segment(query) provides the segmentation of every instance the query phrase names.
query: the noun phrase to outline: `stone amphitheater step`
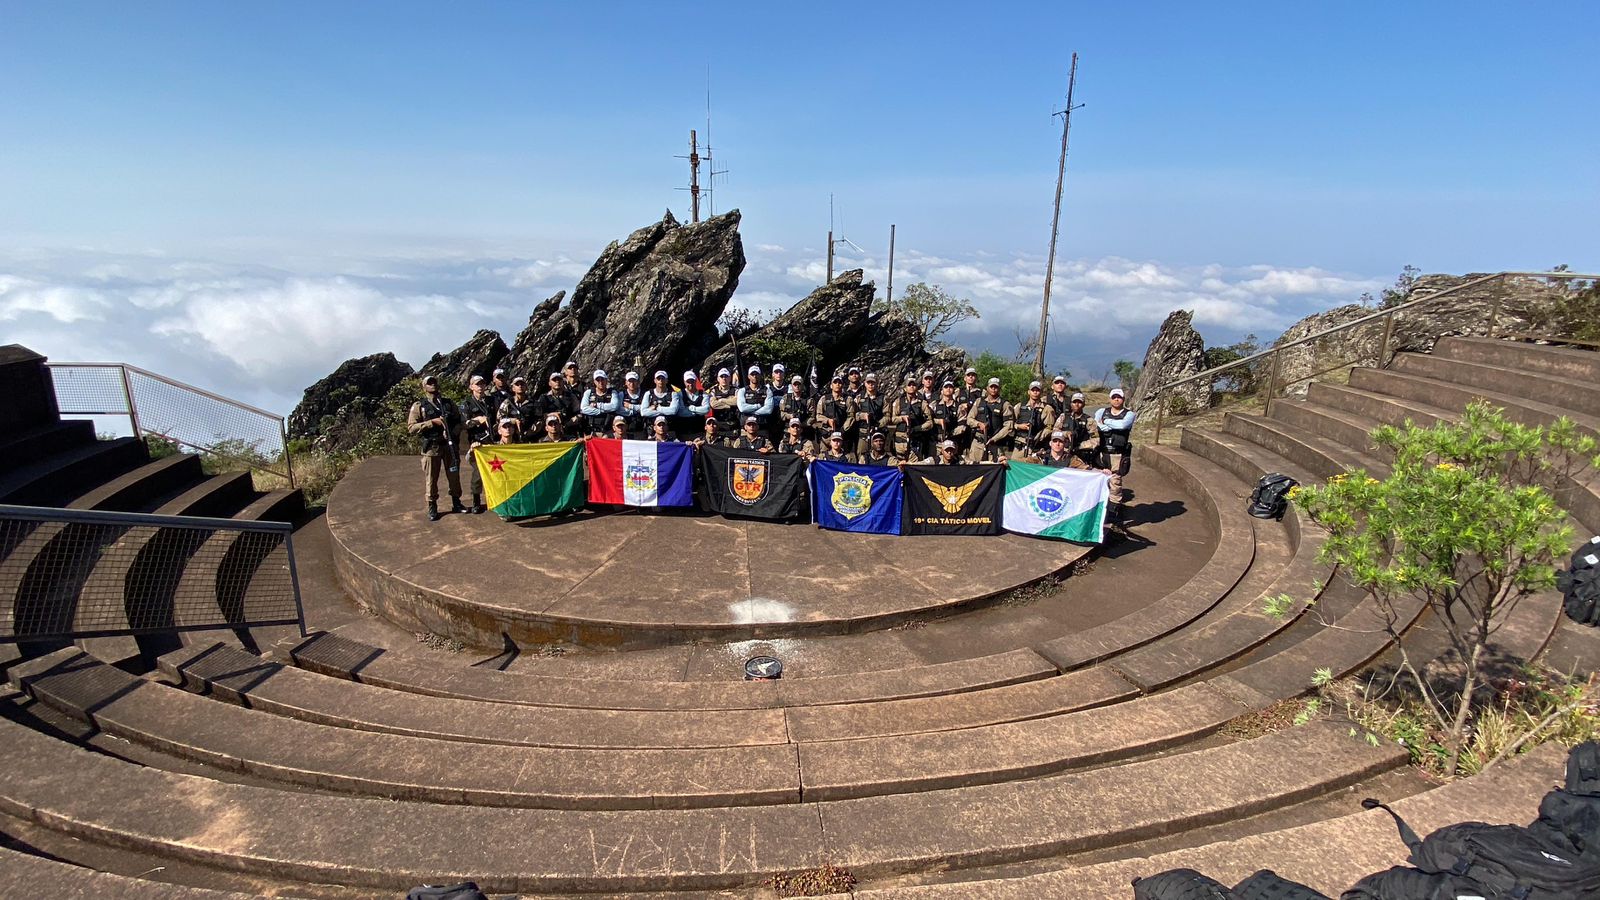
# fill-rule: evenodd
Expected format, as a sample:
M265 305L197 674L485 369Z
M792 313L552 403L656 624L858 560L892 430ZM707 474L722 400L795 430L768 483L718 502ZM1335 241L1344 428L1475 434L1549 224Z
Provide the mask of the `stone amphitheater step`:
M1378 423L1338 408L1321 404L1313 400L1285 400L1274 401L1269 418L1285 423L1348 448L1363 456L1389 462L1391 457L1387 451L1376 446L1371 439L1371 433Z
M1600 351L1526 343L1500 339L1448 336L1440 339L1432 350L1435 355L1465 361L1544 374L1571 380L1589 382L1600 385Z
M238 531L218 531L207 537L183 571L173 591L175 597L213 597L217 608L231 623L251 619L251 587L256 574L265 565L284 569L288 566L287 550L281 541L265 541L261 535ZM297 489L269 491L229 517L235 521L294 523L305 513L304 493ZM184 619L188 606L179 606L174 622L180 627L213 622L216 617L208 614L199 622ZM266 617L257 615L257 621Z
M1140 458L1188 487L1219 530L1211 560L1184 585L1164 599L1106 624L1038 644L1037 651L1063 671L1089 665L1142 645L1180 629L1211 610L1244 579L1255 556L1256 537L1253 522L1231 498L1244 487L1226 471L1197 456L1180 457L1166 448L1147 444L1141 451Z
M1593 416L1600 416L1600 394L1594 381L1584 381L1430 354L1404 353L1396 357L1392 364L1393 370L1463 385L1491 385L1499 393Z
M1407 852L1391 819L1381 811L1373 810L1175 851L1072 868L1059 868L1022 877L910 886L859 889L852 895L863 900L1004 900L1067 896L1076 900L1127 900L1131 879L1181 867L1194 868L1230 885L1265 867L1335 897L1365 875L1406 863ZM1562 779L1564 752L1557 745L1545 745L1483 773L1393 802L1393 807L1422 834L1458 821L1478 821L1501 824L1525 824L1535 818L1543 792Z
M93 422L86 420L69 420L44 423L26 427L0 437L0 458L6 469L32 464L69 449L93 443L96 439Z
M408 692L507 703L601 709L741 709L845 703L945 695L1030 681L1056 675L1058 669L1030 649L1022 649L952 662L867 673L760 682L720 682L612 681L539 675L517 675L464 666L445 667L426 664L400 654L323 632L276 648L280 659L318 673Z
M1425 426L1459 419L1460 408L1448 409L1427 402L1434 394L1463 389L1392 373L1356 369L1352 381L1363 387L1322 384L1312 385L1308 398L1316 403L1348 411L1371 420L1375 424L1403 425L1408 419ZM1593 533L1600 533L1600 474L1589 472L1572 481L1555 498ZM1546 425L1563 413L1591 434L1600 437L1600 420L1507 397L1488 397L1492 401L1503 405L1509 417L1525 424ZM1389 393L1393 389L1409 394L1422 394L1422 400ZM1417 385L1418 380L1442 386L1430 393L1427 385Z
M173 624L161 600L169 600L187 562L207 537L202 532L164 528L138 527L126 529L113 543L104 549L80 587L74 615L77 623L116 623L121 627L158 628ZM159 516L225 516L251 501L254 495L251 473L247 471L207 477L154 511ZM131 637L95 637L81 640L78 645L108 662L132 666L141 653L139 640ZM140 597L143 604L138 611L126 609L126 596Z
M12 667L9 675L20 690L63 712L92 722L105 732L182 757L281 781L372 796L455 804L577 809L673 808L798 803L801 794L795 747L781 744L706 749L604 750L495 745L356 731L257 713L132 676L68 648Z
M813 868L825 860L868 878L938 866L989 864L1090 850L1249 815L1307 799L1400 766L1406 755L1397 748L1373 748L1344 736L1342 727L1320 722L1250 741L1159 759L1025 782L857 800L752 808L604 811L476 809L289 793L160 772L82 750L0 720L0 738L16 749L16 763L0 787L0 810L78 837L254 873L313 882L400 888L426 880L469 876L491 891L574 891L685 890L752 886L772 874ZM972 823L974 827L929 829L928 822ZM529 835L539 835L538 853L529 853Z
M1315 475L1318 481L1352 470L1365 469L1379 478L1388 473L1388 466L1375 457L1362 454L1336 442L1320 437L1287 422L1255 416L1230 413L1224 419L1223 430L1267 449Z
M1455 418L1472 400L1483 399L1504 409L1508 418L1525 424L1545 425L1562 416L1570 418L1578 427L1591 434L1600 435L1600 417L1533 398L1526 398L1502 391L1494 380L1478 385L1458 383L1397 368L1382 370L1359 368L1351 370L1350 386L1375 393L1395 397L1445 409ZM1484 385L1495 385L1493 390Z
M106 480L143 464L149 459L144 443L129 437L76 446L32 463L11 467L0 473L0 503L41 506L61 506L83 493L86 485L99 485Z
M0 847L0 896L16 898L45 895L55 900L247 900L251 895L164 883L126 876L110 874L34 855Z

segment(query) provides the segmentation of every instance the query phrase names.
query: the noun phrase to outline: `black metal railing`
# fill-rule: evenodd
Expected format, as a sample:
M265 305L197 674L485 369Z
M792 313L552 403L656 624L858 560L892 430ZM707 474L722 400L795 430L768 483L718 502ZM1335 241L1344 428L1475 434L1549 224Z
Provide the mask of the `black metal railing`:
M168 442L282 477L292 489L295 485L285 423L281 416L126 363L48 363L61 415L126 417L135 437L155 436Z
M287 523L0 505L0 612L0 643L270 626L297 625L304 634L304 618L292 544L291 526Z
M1176 391L1192 385L1203 385L1203 389L1189 387L1187 393L1204 394L1208 402L1214 386L1219 380L1243 381L1255 385L1265 375L1264 394L1265 411L1269 412L1274 400L1282 390L1295 384L1369 361L1377 368L1386 368L1390 360L1397 320L1404 314L1454 298L1458 295L1489 283L1514 278L1546 279L1552 281L1596 281L1600 275L1565 272L1500 272L1475 278L1458 285L1339 324L1288 342L1281 342L1261 352L1161 385L1147 398L1155 407L1154 443L1160 443L1164 422L1169 413L1178 414L1168 408ZM1328 339L1362 328L1372 329L1377 340L1370 342L1372 348L1351 356L1337 354L1333 363L1320 359L1320 368L1287 379L1282 371L1283 359L1291 351L1308 350ZM1504 295L1503 291L1496 293L1484 318L1484 335L1497 337ZM1562 339L1561 335L1516 334L1505 336L1523 339ZM1180 412L1200 412L1196 408ZM1355 342L1366 346L1367 341Z

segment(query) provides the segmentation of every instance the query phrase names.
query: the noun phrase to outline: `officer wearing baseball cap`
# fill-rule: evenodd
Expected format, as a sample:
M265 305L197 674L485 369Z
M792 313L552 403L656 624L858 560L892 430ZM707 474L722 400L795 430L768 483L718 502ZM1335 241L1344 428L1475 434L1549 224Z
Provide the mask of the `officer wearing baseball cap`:
M815 408L812 398L808 397L804 389L804 381L801 376L795 375L790 378L787 392L782 397L777 408L777 417L783 424L784 435L780 440L787 439L795 423L799 423L801 438L805 437L809 431L809 424L814 415Z
M631 437L639 435L642 429L641 412L644 398L639 375L636 371L628 371L624 377L624 385L620 395L621 399L620 414L625 418L627 434Z
M538 397L534 409L541 420L553 413L559 415L565 423L574 409L570 402L565 376L559 370L549 374L547 391Z
M883 428L889 411L889 405L885 398L879 391L879 381L876 373L867 373L863 380L864 389L856 398L855 455L858 459L862 458L868 450L870 434Z
M674 421L674 428L681 440L692 441L702 437L705 417L711 412L711 399L695 370L686 370L683 374L683 386L679 393L680 397L679 413Z
M1100 431L1094 420L1085 410L1085 394L1078 392L1071 395L1067 414L1057 425L1066 435L1068 448L1079 468L1099 468L1100 442Z
M780 453L795 454L808 461L813 457L815 451L812 442L804 437L806 426L802 419L795 418L789 420L785 434L776 445L776 452Z
M817 458L823 460L832 462L851 463L856 461L852 455L848 453L844 433L837 431L833 431L829 435L823 449L818 453Z
M853 400L865 390L862 381L862 369L857 366L851 366L847 368L844 393Z
M710 414L716 417L720 433L725 434L732 434L739 430L738 388L733 384L731 372L726 368L720 368L716 376L716 384L710 388Z
M845 379L835 374L831 379L827 392L818 399L814 424L816 431L819 435L830 435L835 432L840 432L842 440L855 425L855 403L845 392Z
M462 402L463 432L459 446L466 448L461 461L468 470L472 503L469 510L476 515L487 510L483 503L484 490L481 474L470 451L493 442L496 414L487 390L487 380L481 375L473 375L469 384L469 396Z
M422 396L410 406L407 419L408 433L419 438L425 481L426 514L429 521L437 521L438 480L441 469L446 473L453 512L467 512L461 501L461 487L459 479L460 458L453 435L458 434L462 424L462 415L454 402L440 394L437 376L427 375L422 380Z
M748 369L746 383L737 393L736 402L741 419L756 418L758 430L766 432L768 428L768 421L777 406L778 399L764 382L760 365L751 365Z
M1109 469L1111 473L1109 498L1113 523L1120 528L1123 524L1124 512L1123 503L1124 499L1123 482L1131 467L1132 446L1131 435L1136 418L1135 412L1125 407L1125 395L1121 387L1111 390L1109 406L1098 409L1093 418L1100 434L1101 468Z
M967 453L970 462L999 461L1006 458L1013 429L1014 408L1001 397L1001 383L999 378L989 378L984 395L972 403L966 418L966 423L973 434L971 447Z
M580 403L580 412L586 425L585 432L588 436L602 437L609 433L610 421L621 409L621 400L616 391L610 386L608 374L602 369L595 369L592 375L592 386L584 391Z
M503 401L499 410L500 420L512 419L517 422L518 432L523 435L532 435L539 420L535 399L529 393L526 379L519 375L511 380L511 394Z
M658 419L671 425L674 417L678 415L681 405L681 399L678 392L671 387L667 371L659 370L654 373L652 387L644 392L641 413L646 424L646 437L653 437L655 432L654 423Z
M858 455L859 463L866 465L891 466L901 464L901 458L893 454L888 446L885 432L878 430L870 433L865 452Z
M1026 401L1015 408L1014 417L1013 456L1017 458L1034 458L1044 452L1047 437L1054 430L1055 414L1042 398L1042 383L1036 380L1030 383Z
M1065 376L1058 374L1052 380L1049 393L1044 400L1051 408L1057 421L1062 421L1069 411L1068 385Z
M772 444L765 435L761 433L759 420L755 415L745 417L743 431L733 446L737 449L765 453L770 453L773 448Z

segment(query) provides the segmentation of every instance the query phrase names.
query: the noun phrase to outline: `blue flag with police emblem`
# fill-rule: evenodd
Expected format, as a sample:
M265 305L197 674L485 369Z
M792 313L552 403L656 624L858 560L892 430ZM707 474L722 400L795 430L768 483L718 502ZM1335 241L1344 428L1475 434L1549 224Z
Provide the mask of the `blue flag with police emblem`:
M827 529L864 533L901 534L902 472L895 466L854 465L818 460L812 462L809 473L813 502L813 522Z

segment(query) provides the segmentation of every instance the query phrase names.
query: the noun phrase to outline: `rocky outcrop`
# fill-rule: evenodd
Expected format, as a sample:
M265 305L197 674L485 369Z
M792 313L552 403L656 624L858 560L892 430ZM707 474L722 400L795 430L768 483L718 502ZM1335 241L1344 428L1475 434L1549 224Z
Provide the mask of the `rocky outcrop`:
M815 350L820 371L836 361L838 348L853 347L868 324L875 288L872 282L863 282L863 269L854 269L842 273L763 326L740 338L742 362L767 365L781 361L790 367L809 363L810 354ZM703 374L716 372L718 368L734 366L734 347L729 342L705 358L699 370Z
M481 375L487 379L509 351L498 333L486 329L480 330L461 346L446 354L435 354L418 372L421 376L433 375L467 385L473 375Z
M342 432L355 430L359 423L366 423L375 416L384 397L394 386L415 373L411 366L397 359L394 354L386 352L344 361L334 372L307 388L301 401L286 420L290 438L313 439L322 447L336 450L354 443Z
M1147 349L1137 387L1129 402L1130 408L1141 409L1156 389L1171 382L1204 371L1204 341L1192 325L1193 312L1177 310L1170 313ZM1210 405L1211 385L1196 381L1169 392L1172 399L1169 411L1183 412L1204 409Z
M1307 394L1312 377L1344 362L1364 360L1370 362L1377 352L1382 336L1382 326L1369 324L1328 335L1317 340L1286 348L1282 353L1278 374L1279 396L1303 397ZM1274 342L1274 346L1282 347L1313 334L1371 315L1375 310L1360 304L1348 304L1303 318L1288 329ZM1263 371L1260 382L1264 385L1267 377Z
M745 261L739 231L740 213L736 210L700 223L682 225L668 212L661 221L637 230L625 240L608 245L564 305L561 293L539 305L501 364L514 374L522 374L537 382L570 359L582 369L605 368L657 367L676 372L698 363L714 347L716 323L737 286Z
M881 392L890 395L898 393L903 385L905 376L931 369L940 381L951 376L960 385L960 374L965 364L965 352L958 348L945 348L933 351L925 349L922 331L916 324L904 318L886 313L879 313L872 318L851 346L838 348L842 351L837 363L829 371L844 375L850 365L861 367L864 372L878 375Z

